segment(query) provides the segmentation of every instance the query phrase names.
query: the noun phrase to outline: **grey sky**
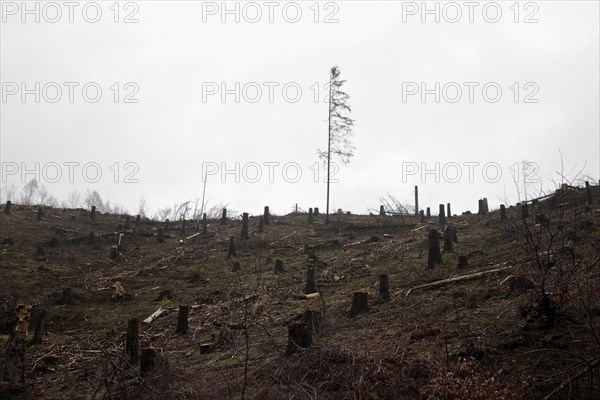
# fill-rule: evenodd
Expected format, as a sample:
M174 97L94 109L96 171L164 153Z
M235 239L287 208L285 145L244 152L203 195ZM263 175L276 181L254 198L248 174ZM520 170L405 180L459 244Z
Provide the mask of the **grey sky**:
M103 197L134 211L140 198L145 197L152 210L201 196L203 167L219 167L218 173L208 176L207 197L210 206L222 202L239 212L259 213L264 205L270 205L274 212L285 213L297 202L301 207L325 207L325 170L319 169L320 183L315 183L316 150L327 146L327 106L324 101L329 67L339 64L353 106L355 157L334 176L340 181L332 185L332 206L360 213L379 206L378 198L388 193L411 204L413 185L420 185L422 207L452 202L454 213L476 208L478 198L487 197L494 208L505 192L511 202L518 201L510 168L524 159L535 163L547 190L553 186L549 179L560 166L559 148L564 152L566 169L586 164L585 172L597 180L600 174L599 77L599 3L595 1L557 1L476 3L471 24L465 3L427 2L429 8L440 7L440 23L434 22L434 15L422 15L421 2L361 1L319 2L274 2L273 24L269 22L268 4L238 2L240 23L230 13L222 23L222 2L158 1L119 2L119 23L114 22L113 2L98 2L103 15L97 23L88 23L81 13L86 1L74 8L74 23L68 21L68 7L57 1L63 15L57 23L47 22L56 12L40 1L40 23L31 14L23 24L21 2L2 1L0 70L2 85L0 154L4 179L22 186L22 162L32 169L37 161L41 169L53 162L61 166L62 179L53 184L41 174L40 179L58 199L64 199L71 189L96 189ZM81 87L94 81L103 91L97 104L82 98ZM40 104L30 94L21 102L21 92L10 95L23 81L30 90L40 81ZM91 179L82 177L82 165L97 162L103 177L94 184ZM434 93L424 97L405 93L424 84L432 90L438 81L440 101L436 103ZM239 81L239 104L231 93L221 102L220 84L232 90ZM57 82L62 88L62 98L54 104L46 100L55 96L48 82ZM439 184L434 174L420 175L422 168L433 169L440 162ZM222 176L222 167L233 169L239 164L239 183L233 174ZM69 183L67 162L77 162L73 183ZM66 82L75 82L73 103L69 102ZM287 22L299 6L303 14L298 23ZM124 183L127 173L134 171L138 183ZM258 23L248 22L259 8L263 15ZM463 15L457 23L449 22L456 14L456 3ZM418 166L418 173L403 178L403 171ZM136 90L137 104L123 101ZM500 100L492 102L497 86L503 91ZM490 23L498 7L502 13L498 22ZM137 23L122 23L131 12ZM297 102L292 102L297 87L303 91ZM88 5L86 17L93 18L95 8ZM17 175L5 176L16 165L20 166ZM454 104L457 85L463 96ZM117 161L120 172L116 184L114 174ZM140 170L124 167L127 162L136 164ZM474 88L472 103L466 81ZM461 167L462 178L456 178L456 165ZM263 97L253 102L259 86ZM116 86L120 87L118 102L114 102ZM537 19L538 23L524 23L525 18ZM272 103L267 82L274 88ZM269 183L269 164L275 174ZM488 100L481 91L488 84ZM303 175L294 183L298 167ZM255 180L258 165L263 176ZM338 23L323 23L328 16ZM469 181L469 164L475 173ZM288 100L281 89L287 84ZM217 87L220 93L206 92ZM36 2L26 2L33 10Z

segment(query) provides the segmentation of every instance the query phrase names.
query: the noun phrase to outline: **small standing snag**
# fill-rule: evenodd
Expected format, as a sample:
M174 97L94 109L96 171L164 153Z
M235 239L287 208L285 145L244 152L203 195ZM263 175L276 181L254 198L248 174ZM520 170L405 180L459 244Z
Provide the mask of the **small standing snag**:
M385 210L383 205L380 205L379 215L381 216L385 215Z
M147 374L154 368L155 364L155 360L157 353L157 349L150 347L149 348L145 348L141 350L141 356L140 371L142 376Z
M425 217L424 210L420 210L420 216L421 222L424 222L425 221Z
M96 206L92 206L91 213L91 221L95 221L96 211Z
M453 238L452 232L452 228L450 227L446 227L443 232L444 232L444 252L448 252L452 251L453 245L452 236Z
M283 273L284 271L283 266L283 262L281 259L277 259L275 263L274 273Z
M429 218L431 217L431 212L430 207L427 207L426 210L426 217Z
M445 208L444 204L440 204L439 207L439 224L441 225L445 225L447 222L445 214Z
M227 220L227 209L225 208L223 208L222 212L222 216L220 222L221 225L225 225Z
M138 361L140 356L139 335L140 321L136 318L131 318L128 322L128 326L126 338L126 343L125 350L126 348L126 353L129 357L130 362L134 363Z
M452 217L451 208L451 203L447 203L446 208L446 214L447 218L451 218Z
M416 184L414 188L415 192L415 215L419 215L419 210L418 193L418 187Z
M428 268L433 268L437 264L442 263L442 260L439 243L438 232L436 229L430 229L428 237L428 265L427 263Z
M313 211L313 216L319 216L319 208L317 207L315 207Z
M312 332L308 327L306 323L302 322L298 322L293 324L288 327L288 342L286 351L286 355L291 355L297 352L300 348L304 348L308 347L313 343Z
M506 221L507 219L506 206L503 204L501 204L500 207L500 220L502 221Z
M312 224L313 222L313 209L311 208L309 208L308 217L308 224Z
M390 300L389 285L389 278L387 274L383 274L379 275L379 285L380 301L382 302L386 302Z
M207 217L206 213L203 213L202 222L202 234L207 234Z
M348 316L349 318L353 318L359 314L363 313L368 311L368 293L364 292L354 292L353 297L352 306Z
M227 258L229 258L233 256L236 256L235 243L235 237L230 237L229 242L229 246L227 256Z
M263 223L265 225L270 225L270 223L269 216L270 218L269 206L265 206L264 208Z
M242 216L242 220L241 237L242 240L247 240L249 239L248 230L248 222L249 214L245 212L244 212Z
M189 311L190 307L186 305L180 305L179 307L178 320L176 332L180 334L184 334L188 332L189 325L188 324L188 319Z
M309 294L318 292L317 291L315 277L315 273L314 260L310 260L309 265L307 269L305 294Z
M10 200L7 200L4 210L4 211L6 215L10 215L11 211L11 204L12 204Z

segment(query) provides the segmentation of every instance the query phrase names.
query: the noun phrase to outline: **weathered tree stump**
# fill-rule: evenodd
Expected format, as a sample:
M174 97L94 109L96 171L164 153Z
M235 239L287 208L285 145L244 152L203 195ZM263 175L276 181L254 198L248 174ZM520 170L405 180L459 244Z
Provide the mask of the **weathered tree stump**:
M164 241L164 229L163 227L159 227L158 229L157 236L157 240L159 243L163 243Z
M302 322L297 322L299 323L294 323L288 327L288 342L286 351L286 355L291 355L297 352L301 348L306 348L313 344L312 332L308 327L306 323Z
M239 272L241 269L240 263L238 262L234 262L232 266L232 272Z
M249 214L245 212L244 212L242 216L242 221L241 236L241 240L247 240L249 239L248 230L248 222Z
M225 225L227 221L227 209L223 207L222 214L220 222L221 225Z
M46 307L37 306L32 309L31 316L31 325L33 326L34 334L30 344L38 344L42 343L42 340L45 333L45 320L48 314Z
M418 192L418 187L416 184L414 187L415 206L415 215L419 215L419 209Z
M59 304L67 305L71 305L75 304L74 295L72 288L68 287L67 288L63 288L62 291L61 295L58 301Z
M459 255L458 258L458 266L457 266L459 269L466 268L469 266L468 256L466 255Z
M265 206L264 208L263 219L263 224L266 225L270 225L270 217L269 206Z
M353 318L359 314L363 313L368 311L368 293L364 292L354 292L353 297L352 305L348 315L349 318Z
M451 208L451 203L447 203L446 208L446 214L447 218L451 218L452 217Z
M308 217L308 224L312 224L313 222L313 209L311 208L309 208Z
M283 261L281 259L277 259L275 263L274 272L275 273L283 273L284 271L283 265Z
M444 204L440 204L439 207L439 214L438 216L440 225L445 225L447 222L445 214L445 208Z
M316 333L320 332L322 322L321 313L317 311L308 309L304 312L303 320L307 327L312 333Z
M176 333L183 334L187 333L189 328L188 321L188 319L190 307L186 305L179 305L178 319Z
M96 206L92 206L91 213L91 221L95 221L96 215Z
M264 223L264 219L263 216L260 216L259 218L258 229L258 233L263 233L264 227L263 228Z
M428 262L427 264L428 268L433 268L435 265L443 262L441 255L439 243L438 232L436 229L430 229L428 236Z
M142 376L147 375L154 367L157 354L157 349L150 347L141 349L141 354L140 371Z
M202 234L204 234L204 235L208 233L207 228L207 214L205 213L203 213L202 222Z
M380 275L379 276L379 287L380 299L378 299L382 302L386 302L390 300L389 285L389 278L387 274L382 274Z
M307 269L306 278L306 283L305 294L309 294L318 292L317 291L315 277L315 273L314 260L309 260L309 264Z
M229 246L227 256L227 258L234 257L238 254L236 254L235 245L235 237L230 237L229 242Z
M135 363L139 360L140 355L139 334L140 322L138 318L132 318L128 321L128 325L126 337L126 343L125 347L126 353L129 358L130 362Z
M43 216L43 212L41 207L38 208L37 217L37 221L42 221Z
M10 200L7 200L4 208L4 212L6 215L10 215L11 211L11 204L12 204Z
M425 221L425 215L424 210L420 210L420 219L422 223Z
M430 207L427 207L426 210L426 217L429 218L431 217L431 212Z
M446 227L443 232L444 232L444 251L447 252L451 252L453 248L453 242L452 238L453 238L452 232L452 228L450 227Z
M313 216L319 216L320 212L319 213L319 208L317 207L316 206L313 210Z
M507 220L507 216L506 207L504 204L501 204L500 207L500 219L501 221L505 221Z
M385 210L383 205L380 205L379 215L381 216L385 215Z

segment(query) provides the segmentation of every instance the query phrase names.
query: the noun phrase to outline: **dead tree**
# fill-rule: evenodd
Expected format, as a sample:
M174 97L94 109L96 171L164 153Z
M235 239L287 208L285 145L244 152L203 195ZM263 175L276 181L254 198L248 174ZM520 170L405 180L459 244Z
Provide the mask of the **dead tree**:
M4 212L6 215L10 215L11 211L11 204L12 204L10 200L7 200L4 210Z
M438 232L436 229L430 229L428 237L428 260L427 267L432 269L435 265L443 262L441 255L439 243Z
M96 206L92 206L91 213L91 221L95 221L96 213Z
M415 196L415 215L419 216L419 210L418 193L418 187L416 184L414 188L415 192L414 194Z
M368 293L364 292L354 292L353 297L352 305L348 315L349 318L353 318L359 314L363 313L368 311Z
M507 216L506 207L504 204L501 204L500 207L500 219L501 221L505 221L507 220Z
M450 227L446 227L443 232L444 232L444 251L447 252L451 252L453 248L453 229Z
M440 204L439 207L439 214L438 216L440 225L445 225L447 222L445 214L445 209L444 204Z
M142 376L146 375L153 369L155 365L155 361L157 354L157 349L150 347L141 350L141 356L140 371Z
M283 273L284 271L283 265L283 261L281 259L277 259L275 263L274 273Z
M189 328L188 324L188 320L189 312L190 307L186 305L180 305L179 307L177 327L176 329L176 333L183 334L187 333Z
M241 238L241 240L247 240L249 239L248 228L248 222L249 214L245 212L244 212L242 216Z
M227 209L223 207L222 214L220 222L221 225L225 225L227 220Z
M140 322L138 318L132 318L128 321L128 325L126 339L126 347L125 345L126 353L129 358L130 362L135 363L139 360L140 345L139 344L139 334Z
M306 348L313 344L312 332L308 327L306 323L302 322L292 323L288 328L288 342L286 351L286 355L291 355L297 352L301 348Z
M379 275L379 285L380 301L382 302L386 302L390 300L389 285L389 278L387 274L383 274Z
M229 246L227 256L227 258L229 258L233 256L235 257L237 254L236 255L235 244L235 237L230 237L229 242Z
M315 273L314 260L309 260L309 264L307 269L305 294L309 294L318 292L317 291L315 277Z
M270 221L269 216L270 218L269 206L265 206L264 209L263 220L263 224L266 225L270 225Z

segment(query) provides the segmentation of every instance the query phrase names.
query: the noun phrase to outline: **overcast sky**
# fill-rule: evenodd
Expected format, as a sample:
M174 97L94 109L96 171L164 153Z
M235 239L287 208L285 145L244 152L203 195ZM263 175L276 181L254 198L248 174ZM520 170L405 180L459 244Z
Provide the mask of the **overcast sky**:
M421 207L451 202L455 213L476 209L478 198L487 197L493 209L505 198L510 204L518 201L513 175L521 161L527 160L546 191L554 187L563 151L565 172L582 170L597 182L600 174L599 77L599 1L473 2L426 2L385 1L287 2L227 2L171 1L97 2L2 2L0 51L2 184L15 183L19 187L35 176L61 201L71 190L97 190L103 198L135 212L140 198L145 198L151 211L201 197L203 170L207 175L206 198L209 207L222 202L238 212L260 213L266 204L276 213L288 213L294 205L325 208L325 173L316 152L327 147L327 86L331 66L339 64L353 111L355 155L349 164L335 169L330 206L362 214L379 207L379 197L389 195L412 205L414 185L419 185ZM540 190L534 182L527 188L531 197Z

